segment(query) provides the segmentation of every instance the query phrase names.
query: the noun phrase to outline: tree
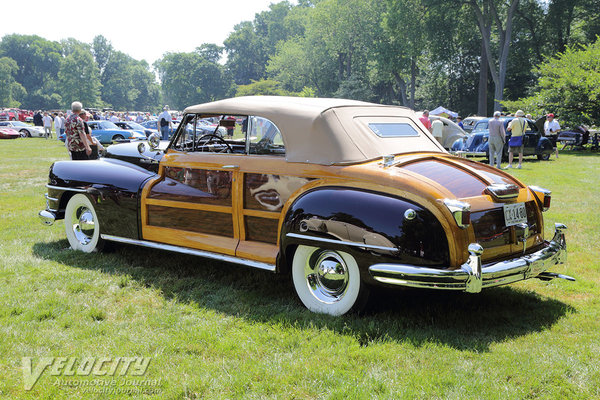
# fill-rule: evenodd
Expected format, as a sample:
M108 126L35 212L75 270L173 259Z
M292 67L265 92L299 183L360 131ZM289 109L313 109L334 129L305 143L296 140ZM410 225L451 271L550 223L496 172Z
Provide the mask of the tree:
M297 32L298 25L286 24L286 18L292 7L288 1L283 1L269 6L269 10L256 14L253 21L245 21L234 26L234 30L224 42L225 49L228 55L227 66L237 84L248 84L252 80L259 80L266 77L266 66L269 59L275 52L278 42L284 41Z
M0 103L9 107L19 107L21 103L17 100L24 98L25 90L14 78L14 76L18 70L18 66L15 61L8 57L2 57L0 60Z
M390 73L396 85L399 99L402 105L414 108L415 104L416 81L418 74L418 63L423 54L425 43L427 27L426 19L427 9L421 0L387 0L387 9L383 16L383 23L385 38L378 50L378 61L384 70Z
M20 35L14 34L5 36L0 43L0 57L9 57L17 63L18 69L14 77L16 81L22 85L26 92L23 103L32 108L50 108L55 105L51 96L55 91L55 83L62 56L61 55L62 50L60 44L56 42L52 42L35 35Z
M280 83L274 80L270 79L265 79L267 80L253 81L247 85L238 85L236 93L236 97L242 96L265 95L272 95L283 96L290 95L290 93L281 88Z
M80 48L75 48L73 52L62 60L58 73L58 77L60 90L62 108L68 108L73 101L81 101L85 107L96 107L100 105L100 89L101 85L100 81L98 68L94 62L92 54Z
M511 109L520 108L539 115L552 112L568 125L591 124L600 124L600 38L597 38L596 42L590 45L568 47L563 53L549 59L536 69L539 79L533 91L535 95L515 101L506 101L502 104Z
M490 72L495 86L494 96L495 100L494 105L494 110L500 110L503 98L507 67L507 62L510 48L512 31L513 18L520 0L508 0L511 2L506 5L504 10L497 8L495 0L468 0L468 3L473 11L481 34ZM498 48L496 57L493 56L491 41L491 29L493 25L496 29L496 34L498 38ZM505 12L504 23L500 11Z
M212 101L226 97L231 91L233 82L225 67L214 61L216 57L212 51L206 51L210 46L200 46L195 53L167 53L154 64L159 74L162 84L162 89L165 101L175 108L183 108L189 105Z

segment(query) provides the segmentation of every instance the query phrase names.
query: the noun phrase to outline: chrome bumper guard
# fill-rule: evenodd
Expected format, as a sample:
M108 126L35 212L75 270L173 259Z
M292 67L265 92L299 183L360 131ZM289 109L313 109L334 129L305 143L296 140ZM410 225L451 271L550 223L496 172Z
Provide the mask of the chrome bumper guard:
M55 215L51 212L47 210L43 210L38 213L38 214L43 224L48 225L48 226L53 224L54 223L56 219Z
M372 265L368 270L374 279L380 282L393 285L448 290L460 290L471 293L478 293L484 288L498 286L540 276L547 280L552 274L543 274L550 266L565 263L567 255L565 236L566 226L556 222L554 237L550 242L546 242L544 248L533 253L517 258L487 265L482 267L481 256L483 249L479 244L469 244L469 260L456 270L443 270L410 265L381 263ZM555 277L564 277L557 274Z

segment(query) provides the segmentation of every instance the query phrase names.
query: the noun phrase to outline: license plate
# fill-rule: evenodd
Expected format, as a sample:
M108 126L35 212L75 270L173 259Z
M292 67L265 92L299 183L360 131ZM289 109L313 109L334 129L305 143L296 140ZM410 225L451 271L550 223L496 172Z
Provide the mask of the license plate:
M525 203L518 203L514 204L504 204L503 208L504 212L505 222L506 226L513 226L522 223L527 223L527 215L526 210Z

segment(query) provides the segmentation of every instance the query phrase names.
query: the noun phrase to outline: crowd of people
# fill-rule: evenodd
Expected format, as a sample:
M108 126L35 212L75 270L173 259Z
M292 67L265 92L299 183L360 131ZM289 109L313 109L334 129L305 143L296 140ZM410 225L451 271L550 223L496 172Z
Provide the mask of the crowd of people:
M58 140L62 134L66 133L65 144L70 153L73 160L96 159L102 150L102 145L92 135L86 122L90 119L95 120L108 120L112 122L125 121L134 121L138 123L142 123L148 120L157 120L157 129L161 135L162 139L167 140L173 125L174 117L170 110L168 105L164 105L163 111L160 115L139 112L135 113L107 111L102 113L97 111L88 112L84 110L82 104L76 101L72 103L71 110L66 113L58 112L53 113L37 111L33 117L34 125L43 126L47 138L52 138L53 125ZM489 163L500 169L503 149L506 142L506 131L511 132L511 136L508 143L508 164L505 169L513 168L514 153L518 154L518 169L522 168L523 152L523 136L527 129L527 119L531 120L531 115L518 110L505 130L504 124L499 118L504 115L497 110L488 124L489 134ZM558 159L558 149L556 145L556 139L561 128L553 113L548 113L544 125L544 134L551 142L555 149L555 155ZM442 142L443 122L438 119L430 120L429 111L425 109L420 120L425 127L438 141ZM456 122L462 129L462 117L456 117Z
M523 151L523 136L527 130L527 120L532 120L532 114L525 114L522 110L518 110L515 114L504 114L499 111L494 112L493 117L488 123L489 138L488 136L489 161L490 165L496 164L496 168L501 168L501 162L504 145L506 144L506 131L511 133L508 144L508 165L503 169L509 169L513 168L514 153L518 154L518 162L517 169L522 169ZM545 115L546 119L543 129L543 135L550 140L554 148L556 160L558 157L557 138L561 128L553 113ZM419 120L440 143L442 142L443 124L439 119L430 120L429 110L424 110ZM505 129L504 124L499 117L514 117ZM461 129L464 128L461 117L457 116L455 121Z

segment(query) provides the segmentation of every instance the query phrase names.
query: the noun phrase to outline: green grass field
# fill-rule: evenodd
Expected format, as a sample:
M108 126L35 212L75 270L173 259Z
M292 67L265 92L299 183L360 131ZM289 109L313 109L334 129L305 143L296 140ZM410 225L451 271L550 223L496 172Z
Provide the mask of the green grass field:
M44 193L49 167L53 161L68 158L63 143L41 139L0 140L0 233L0 399L114 398L150 397L160 399L230 398L443 399L581 399L600 398L600 227L600 153L562 152L559 160L524 162L524 169L510 171L525 182L553 190L552 208L546 213L546 237L551 237L554 221L567 224L568 263L552 270L576 277L577 282L531 280L488 290L476 295L412 290L375 292L365 313L337 318L312 314L302 307L286 277L203 259L129 246L116 246L112 252L89 255L69 250L61 220L51 227L41 226L36 213L45 207ZM31 390L25 390L23 357L31 357L34 365L44 357L137 357L152 359L144 376L65 376L46 369ZM110 382L117 388L128 389L112 395L98 391Z

